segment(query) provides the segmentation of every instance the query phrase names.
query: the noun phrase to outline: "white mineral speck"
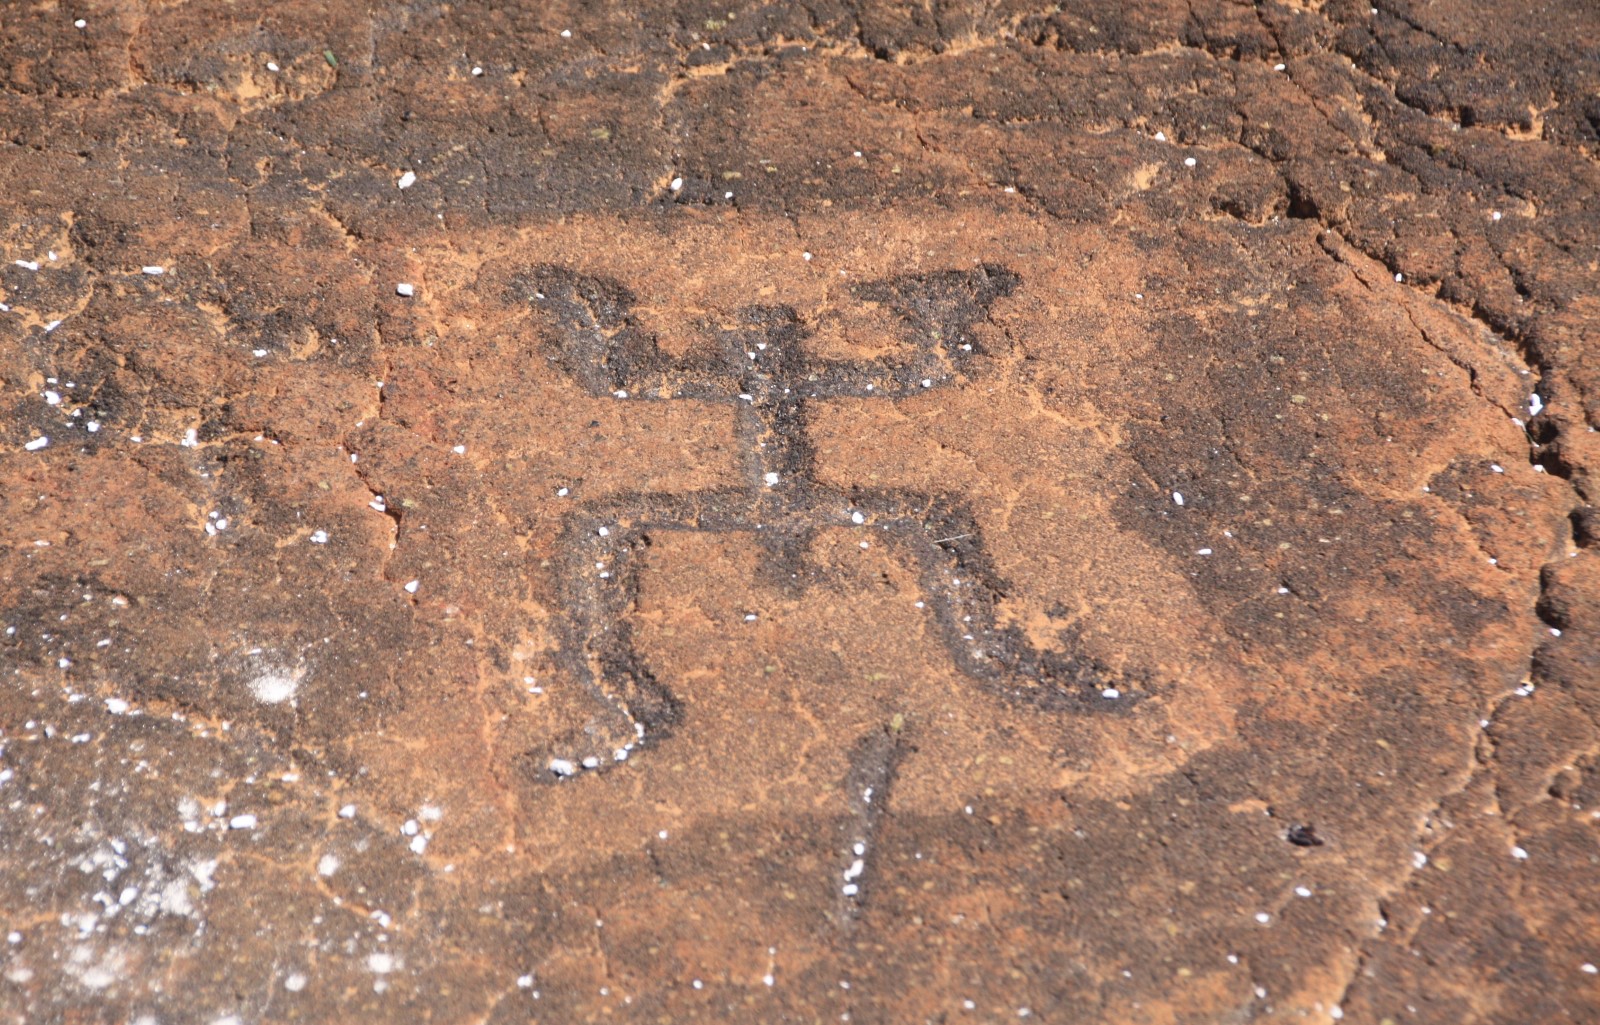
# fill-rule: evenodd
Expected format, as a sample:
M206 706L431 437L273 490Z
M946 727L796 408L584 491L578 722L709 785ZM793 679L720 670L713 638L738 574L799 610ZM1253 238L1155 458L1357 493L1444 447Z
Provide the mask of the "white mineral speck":
M1185 166L1190 167L1196 166L1197 160L1193 157L1189 157L1184 160Z
M576 771L575 764L566 759L554 758L548 763L548 767L551 772L558 776L565 777L573 775Z
M356 816L357 809L355 804L346 804L339 809L338 816L342 819L352 819Z
M315 531L310 535L308 540L312 543L321 544L327 544L329 537L326 531L320 529Z
M374 952L367 957L367 967L373 972L379 974L386 974L392 972L395 966L395 961L392 955L382 952Z
M158 265L148 265L141 268L143 274L154 276L159 276L165 274L165 268Z
M236 830L253 829L257 826L257 817L252 814L243 814L232 817L229 821L229 827Z
M339 868L341 864L340 859L332 853L326 853L318 860L317 869L319 875L325 877L332 876Z
M37 451L46 447L49 443L49 438L46 436L41 436L24 444L24 449L28 451Z
M410 297L414 295L415 291L414 287L411 283L401 282L394 287L397 294L403 297Z
M284 986L287 991L296 993L303 990L308 982L307 977L303 974L298 972L294 972L285 977L284 982Z
M278 704L294 699L299 682L292 675L279 671L269 671L251 680L249 686L252 695L259 701L265 704Z
M1174 491L1172 497L1173 500L1176 505L1182 507L1185 503L1185 499L1183 493Z
M770 487L778 484L781 476L775 472L769 472L764 474L763 479L765 484Z
M417 181L417 175L412 171L408 170L401 175L396 184L399 189L405 189L410 187Z
M420 586L420 580L412 580L404 585L404 589L409 593L415 594Z

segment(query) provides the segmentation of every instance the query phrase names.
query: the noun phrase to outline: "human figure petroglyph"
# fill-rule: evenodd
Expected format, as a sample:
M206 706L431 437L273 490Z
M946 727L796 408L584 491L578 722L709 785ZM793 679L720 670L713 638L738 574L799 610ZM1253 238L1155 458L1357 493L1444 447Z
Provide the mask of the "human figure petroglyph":
M853 299L886 307L903 326L907 344L898 357L839 361L807 352L808 327L791 306L752 304L737 311L733 323L701 325L712 344L675 356L663 351L633 313L637 299L619 282L552 266L538 267L515 284L552 322L550 358L592 394L630 401L697 401L732 406L741 450L740 481L727 487L683 493L641 492L587 504L567 517L558 547L562 606L565 616L557 659L605 705L614 726L609 744L591 735L532 767L545 778L561 778L624 763L641 744L658 740L682 719L681 703L638 654L630 620L641 560L653 534L680 531L750 534L780 583L797 591L805 589L804 556L818 530L862 530L916 567L930 617L957 668L1008 700L1057 711L1079 708L1131 689L1129 679L1067 645L1040 649L1014 627L997 624L997 606L1007 592L985 548L983 529L959 496L897 489L835 488L817 481L807 423L817 405L840 398L897 400L954 383L984 350L972 328L1021 283L1016 273L987 263L975 268L896 277L854 286Z

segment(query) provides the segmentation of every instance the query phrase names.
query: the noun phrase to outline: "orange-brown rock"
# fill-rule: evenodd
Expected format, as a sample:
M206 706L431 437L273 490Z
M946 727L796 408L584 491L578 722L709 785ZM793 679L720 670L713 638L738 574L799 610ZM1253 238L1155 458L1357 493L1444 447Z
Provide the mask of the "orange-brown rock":
M0 9L0 1017L17 1023L548 1022L1544 1023L1600 1021L1600 287L1600 16L1591 4L1087 2L553 4L42 1Z

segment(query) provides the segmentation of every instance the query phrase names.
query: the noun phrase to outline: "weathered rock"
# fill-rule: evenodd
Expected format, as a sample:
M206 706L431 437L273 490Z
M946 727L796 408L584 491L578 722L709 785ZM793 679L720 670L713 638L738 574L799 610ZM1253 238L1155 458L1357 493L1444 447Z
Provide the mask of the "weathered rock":
M1579 0L1533 9L1450 3L927 4L394 5L282 3L14 7L0 15L0 807L0 1016L11 1022L541 1021L1580 1022L1600 1019L1600 554L1600 288L1600 15Z

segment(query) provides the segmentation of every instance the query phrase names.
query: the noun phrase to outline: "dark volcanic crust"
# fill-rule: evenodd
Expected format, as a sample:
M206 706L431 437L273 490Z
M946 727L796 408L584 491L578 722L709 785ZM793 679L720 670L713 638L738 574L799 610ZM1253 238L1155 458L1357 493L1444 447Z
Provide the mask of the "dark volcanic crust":
M1600 289L1600 12L1592 3L1352 2L541 4L44 1L0 5L0 922L0 1022L574 1022L1537 1023L1600 1021Z

